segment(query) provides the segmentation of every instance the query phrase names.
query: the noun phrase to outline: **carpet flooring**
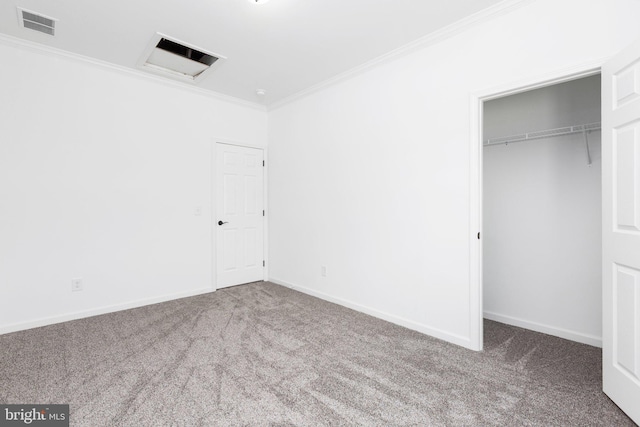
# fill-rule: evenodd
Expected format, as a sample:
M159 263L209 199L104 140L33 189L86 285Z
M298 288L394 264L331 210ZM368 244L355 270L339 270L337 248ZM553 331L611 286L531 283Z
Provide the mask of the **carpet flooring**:
M70 404L71 426L414 426L633 426L632 422L601 392L601 349L489 321L485 322L485 352L474 352L265 281L221 290L214 293L0 336L0 403L23 403Z

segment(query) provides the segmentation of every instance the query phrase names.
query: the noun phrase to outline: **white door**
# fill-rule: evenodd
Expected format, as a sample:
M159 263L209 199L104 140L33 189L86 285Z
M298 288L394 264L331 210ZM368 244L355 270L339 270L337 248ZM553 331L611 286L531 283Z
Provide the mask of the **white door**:
M263 252L264 213L263 200L263 150L218 143L216 147L216 216L214 226L217 230L216 236L217 286L219 288L263 280Z
M640 423L640 41L613 58L602 69L602 125L603 225L603 390L635 423Z

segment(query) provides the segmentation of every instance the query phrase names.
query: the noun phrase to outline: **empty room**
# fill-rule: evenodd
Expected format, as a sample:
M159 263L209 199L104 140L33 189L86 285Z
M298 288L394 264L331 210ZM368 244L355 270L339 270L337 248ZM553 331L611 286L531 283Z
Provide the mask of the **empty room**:
M5 0L0 7L0 425L134 426L329 425L397 426L635 425L640 422L640 29L639 0L455 0L446 2L337 0L75 1Z

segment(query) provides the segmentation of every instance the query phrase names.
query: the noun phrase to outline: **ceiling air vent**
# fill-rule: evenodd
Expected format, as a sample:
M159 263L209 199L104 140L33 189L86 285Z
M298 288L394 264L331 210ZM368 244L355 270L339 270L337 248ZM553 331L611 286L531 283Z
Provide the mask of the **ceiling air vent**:
M148 71L186 81L195 82L199 81L217 65L225 59L223 56L211 53L204 50L158 33L154 37L137 65Z
M55 35L55 26L57 19L49 17L30 11L24 9L18 8L18 13L19 21L22 27L33 30L53 36Z

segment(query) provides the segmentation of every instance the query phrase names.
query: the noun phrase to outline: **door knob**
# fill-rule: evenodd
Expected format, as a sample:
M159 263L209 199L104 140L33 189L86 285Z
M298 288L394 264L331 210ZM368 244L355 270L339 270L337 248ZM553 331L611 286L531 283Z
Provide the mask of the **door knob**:
M218 225L220 226L229 222L224 222L220 220L219 222L218 220Z

